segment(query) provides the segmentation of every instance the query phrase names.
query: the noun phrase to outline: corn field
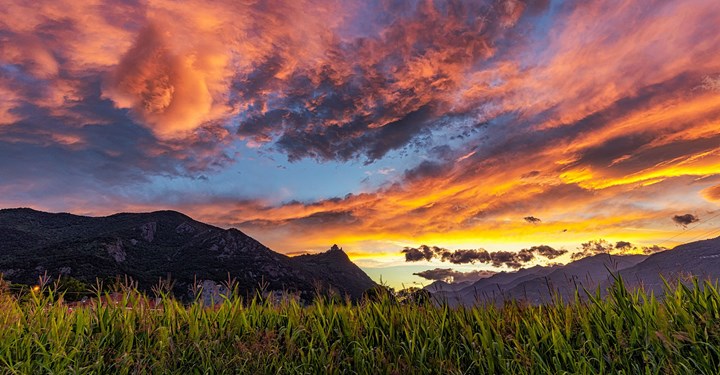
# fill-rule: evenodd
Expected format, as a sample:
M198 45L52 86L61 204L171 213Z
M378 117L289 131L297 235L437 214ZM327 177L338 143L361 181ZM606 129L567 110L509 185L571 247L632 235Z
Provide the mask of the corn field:
M388 296L355 304L340 300L320 298L308 307L294 300L275 301L259 298L247 302L233 297L215 306L181 303L165 295L158 306L151 307L140 293L124 293L121 300L112 302L99 292L88 307L69 308L59 295L47 290L33 291L21 298L7 292L0 295L0 374L100 374L104 373L251 374L682 374L720 374L720 296L717 284L699 283L669 287L661 300L640 292L629 292L619 280L604 298L579 290L574 301L532 307L515 301L501 306L452 307L432 302L400 303Z

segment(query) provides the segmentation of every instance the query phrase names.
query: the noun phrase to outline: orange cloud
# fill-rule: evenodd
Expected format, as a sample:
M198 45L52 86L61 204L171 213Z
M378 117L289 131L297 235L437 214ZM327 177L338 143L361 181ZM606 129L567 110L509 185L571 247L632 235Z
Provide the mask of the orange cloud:
M223 59L204 50L173 51L164 40L164 34L169 32L162 26L152 24L145 28L139 35L134 46L123 58L110 79L106 93L120 108L130 108L141 117L142 121L150 125L156 134L162 138L183 137L206 121L213 107L213 96L209 89L213 84L212 69L223 69Z
M710 187L702 191L703 197L709 201L714 202L720 202L720 185L715 185L717 186Z
M0 84L0 96L3 97L3 101L0 104L0 126L5 125L11 124L19 120L21 118L11 111L18 105L18 97L13 91L6 87Z

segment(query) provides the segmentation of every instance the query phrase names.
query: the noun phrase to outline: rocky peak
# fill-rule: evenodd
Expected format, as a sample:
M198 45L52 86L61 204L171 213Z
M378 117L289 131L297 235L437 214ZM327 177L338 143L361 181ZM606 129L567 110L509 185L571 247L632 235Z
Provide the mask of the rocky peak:
M364 291L376 285L359 267L352 262L344 251L335 243L328 251L315 254L307 254L298 256L291 258L294 262L301 265L315 275L323 275L318 279L325 280L327 284L335 286L339 289L341 295L346 294L355 299L360 299Z
M330 261L343 263L347 263L351 262L349 258L342 248L335 244L327 251L322 253L315 254L316 259L323 259L327 261Z

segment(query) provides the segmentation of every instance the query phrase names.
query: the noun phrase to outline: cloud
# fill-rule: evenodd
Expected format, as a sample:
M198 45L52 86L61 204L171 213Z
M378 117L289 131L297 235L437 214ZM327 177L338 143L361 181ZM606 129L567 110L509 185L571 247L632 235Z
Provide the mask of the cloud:
M541 222L541 219L537 218L533 216L528 216L524 217L524 219L525 221L532 224L536 224Z
M705 75L702 80L702 83L698 88L711 91L720 92L720 75L718 76L713 77L709 75Z
M714 202L720 202L720 185L716 185L703 190L702 192L702 196L709 201Z
M423 260L430 261L435 255L435 250L425 245L421 245L419 248L415 248L407 247L401 251L405 256L406 261L413 262Z
M615 249L622 250L626 250L632 248L632 244L630 242L624 241L617 241L615 245Z
M573 261L600 254L626 255L631 254L643 254L648 255L659 252L668 250L668 248L657 245L643 246L639 247L627 241L617 241L614 245L611 243L603 239L599 239L597 240L592 240L581 244L577 252L574 252L571 257Z
M521 177L523 179L528 179L539 176L542 173L539 171L535 170L522 174Z
M469 271L465 272L454 270L450 268L436 268L419 272L413 274L429 280L440 281L444 281L449 283L472 282L476 281L480 279L489 277L497 273L493 271L479 270Z
M529 262L535 260L537 256L549 259L553 259L566 253L567 250L558 250L546 245L535 246L515 252L507 251L501 251L489 252L483 249L469 249L449 250L441 247L422 245L416 248L406 247L401 251L405 256L406 262L412 262L424 260L429 261L433 259L438 259L444 262L449 262L455 264L472 264L476 263L489 264L495 267L500 267L504 266L516 269Z
M435 246L420 245L418 248L406 247L401 251L405 256L406 261L411 262L423 260L429 261L435 258L439 259L444 262L449 262L454 264L481 263L487 263L491 261L491 254L483 249L472 249L450 250Z
M600 254L610 253L615 247L609 242L603 239L599 239L597 240L591 240L587 242L582 243L578 249L581 250L572 254L572 259L576 260Z
M649 255L660 252L669 250L668 248L657 245L653 245L649 246L645 246L641 248L643 253L644 254Z
M695 215L691 214L687 213L689 214L675 215L672 218L673 222L684 227L685 227L690 224L697 222L701 219Z
M165 36L170 32L166 26L156 21L146 26L139 34L133 46L124 56L111 74L104 91L105 96L112 99L118 107L132 109L142 123L146 123L159 138L184 138L210 118L214 102L212 88L218 84L212 81L221 78L227 57L218 51L219 47L206 44L186 51L173 49Z
M13 38L3 38L4 43L0 51L0 55L4 61L11 61L24 69L31 76L41 79L51 79L56 77L59 72L59 63L47 44L40 37L30 34L25 33L13 35Z
M496 267L500 267L504 265L510 268L516 269L522 267L521 260L522 255L518 253L507 251L497 251L492 253L490 262L492 266Z
M443 121L443 116L451 115L455 98L452 93L464 84L465 72L494 55L493 44L511 31L520 19L526 7L524 1L496 1L482 3L461 1L454 3L400 3L390 6L369 2L363 12L393 12L391 17L371 17L358 35L325 45L327 59L320 59L313 65L299 65L280 78L275 74L244 90L243 95L256 103L240 123L238 132L242 137L262 143L274 142L274 148L287 154L290 160L309 158L321 160L346 160L362 158L370 162L381 158L390 151L418 145L433 129L453 127L453 121ZM287 64L283 57L270 55L267 59L276 70ZM260 64L266 71L269 66Z
M568 251L564 249L556 249L550 246L544 245L540 245L538 246L534 246L528 249L526 249L532 253L535 253L539 255L548 259L554 259L562 255L567 253Z
M489 262L492 258L490 253L483 249L463 249L459 250L451 251L445 249L440 256L441 260L456 264L463 264L479 262L480 263L485 263Z

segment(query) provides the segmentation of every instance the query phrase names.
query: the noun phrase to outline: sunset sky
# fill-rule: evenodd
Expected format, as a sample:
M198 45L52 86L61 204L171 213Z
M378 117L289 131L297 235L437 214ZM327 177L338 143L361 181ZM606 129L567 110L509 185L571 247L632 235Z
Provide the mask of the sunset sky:
M436 268L467 272L510 270L509 263L488 260L454 261L435 255L407 263L410 252L426 245L451 250L464 249L534 254L524 265L568 262L581 243L601 239L633 243L613 251L640 251L655 244L664 247L720 235L720 7L717 0L631 0L553 1L548 0L386 1L281 0L275 1L21 1L6 2L0 20L0 208L21 207L88 215L172 209L220 227L236 227L275 250L287 254L322 251L337 243L371 276L394 285L433 282L412 274ZM545 258L537 246L546 245L568 253Z

